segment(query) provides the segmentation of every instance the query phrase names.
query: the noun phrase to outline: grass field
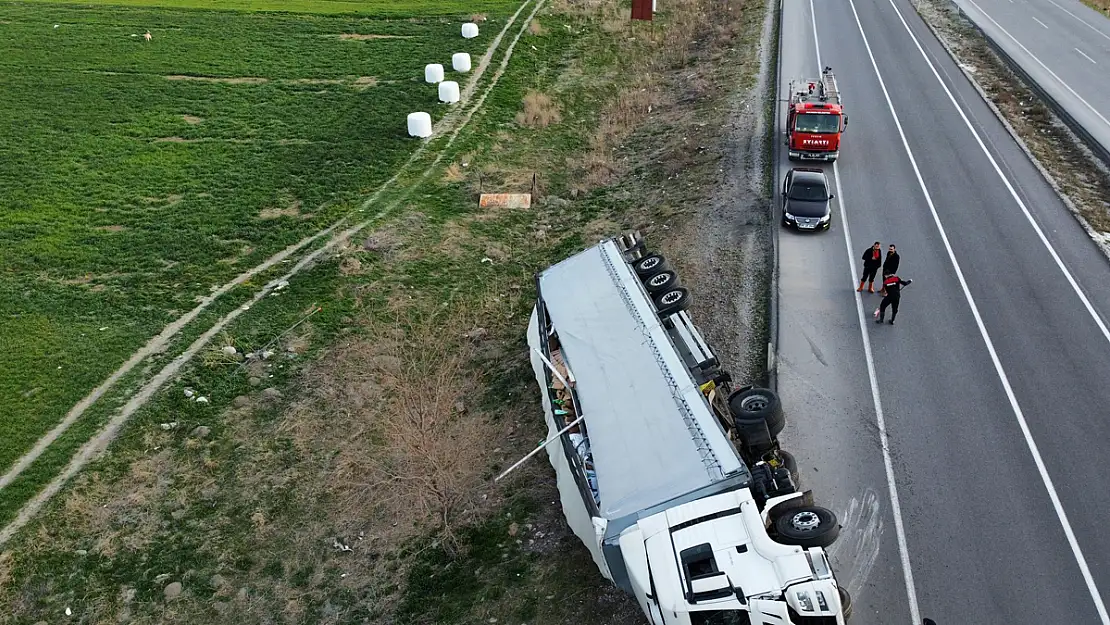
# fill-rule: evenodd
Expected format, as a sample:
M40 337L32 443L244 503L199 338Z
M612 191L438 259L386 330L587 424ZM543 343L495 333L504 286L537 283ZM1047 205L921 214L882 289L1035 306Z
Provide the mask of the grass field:
M405 135L405 115L415 109L443 113L421 75L425 62L450 62L450 52L467 51L479 57L495 31L491 22L479 38L467 41L458 36L459 19L406 21L321 16L245 15L193 11L0 4L0 77L5 103L0 109L0 127L10 129L0 147L0 312L0 472L6 468L80 399L146 341L211 290L267 256L334 221L393 174L417 144ZM513 2L487 3L507 10ZM365 11L387 4L364 3ZM152 42L137 36L150 29Z
M81 4L94 5L191 9L216 11L277 12L320 14L324 15L335 14L369 15L379 18L450 16L469 15L476 13L502 11L508 3L500 0L261 0L95 0ZM28 0L35 4L73 4L67 0Z
M257 303L132 419L113 446L57 496L16 538L0 550L0 623L56 622L69 610L77 622L166 623L501 623L619 625L643 622L633 602L607 587L561 518L547 461L538 458L501 485L490 478L533 447L544 432L523 339L534 271L624 227L663 228L681 209L705 200L699 189L670 182L675 170L687 180L709 179L718 166L708 155L692 161L685 140L710 145L736 75L751 75L750 50L764 12L761 2L738 2L724 21L714 0L680 0L653 25L630 26L618 2L554 0L525 31L506 71L471 124L453 143L439 136L374 207L396 209L294 279L287 290ZM119 313L130 325L111 353L103 319L93 315L79 331L91 336L74 361L111 370L98 360L122 357L198 296L264 255L325 224L365 198L410 152L412 144L376 116L407 111L424 87L401 60L372 52L327 70L348 43L415 45L440 28L454 37L458 22L385 22L313 16L232 16L182 10L160 24L207 19L221 28L308 28L302 46L333 46L330 52L302 54L311 72L276 51L248 63L226 49L209 52L229 68L188 71L176 65L144 69L132 94L138 102L149 84L216 95L173 97L117 133L115 106L100 106L121 146L145 149L226 150L211 169L199 153L165 166L147 183L121 149L96 178L55 142L57 168L42 193L69 193L72 213L52 209L38 228L70 230L82 254L27 244L44 262L23 258L18 294L52 283L63 298L42 317L58 328L71 328L85 315ZM1 521L65 460L61 451L32 468L31 477L0 492ZM537 173L537 201L531 210L480 210L475 205L478 191L528 191ZM228 302L199 318L170 354L276 274L271 272L228 294ZM0 29L29 21L17 12L65 11L107 19L102 9L45 9L40 5L0 5ZM192 198L195 216L186 225L212 233L198 240L161 224ZM272 359L243 365L220 355L223 344L274 350ZM328 101L287 114L273 101L300 92ZM359 33L414 34L411 39L338 40L343 24ZM186 73L268 80L232 83L164 79ZM499 4L479 43L483 47L510 11ZM120 48L103 65L136 67L130 48ZM92 432L75 426L60 448L70 450ZM75 87L36 101L45 107L86 89ZM54 376L54 366L29 357L26 370ZM208 407L187 400L186 387L212 398ZM98 240L130 236L102 255ZM101 54L91 43L87 55L72 53L73 64ZM379 78L372 88L351 83L357 75ZM13 327L3 341L22 341L23 328ZM230 117L216 138L202 134ZM0 80L24 72L5 64ZM161 198L153 218L144 198ZM375 125L356 138L349 125ZM121 33L146 32L141 19ZM199 108L210 97L233 104ZM344 81L305 85L304 78ZM112 22L132 12L111 9ZM167 37L150 26L155 45ZM78 293L89 310L69 303ZM153 19L168 13L135 9ZM188 186L196 173L209 183ZM260 30L245 39L271 38Z

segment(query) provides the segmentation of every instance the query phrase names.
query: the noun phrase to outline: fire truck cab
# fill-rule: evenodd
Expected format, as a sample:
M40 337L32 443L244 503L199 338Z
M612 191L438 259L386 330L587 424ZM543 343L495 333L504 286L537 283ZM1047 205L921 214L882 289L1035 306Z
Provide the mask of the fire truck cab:
M791 81L789 106L786 119L786 142L789 160L817 160L831 162L837 160L841 135L847 126L848 119L844 112L832 67L824 67L819 80Z

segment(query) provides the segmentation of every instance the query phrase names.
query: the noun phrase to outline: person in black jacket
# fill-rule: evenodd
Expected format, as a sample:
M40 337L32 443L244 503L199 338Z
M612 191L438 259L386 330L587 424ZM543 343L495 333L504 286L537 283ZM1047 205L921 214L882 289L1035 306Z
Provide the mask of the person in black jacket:
M896 250L895 245L891 244L889 246L885 261L883 263L883 276L896 274L900 263L900 258Z
M874 293L873 283L877 272L882 263L881 258L881 243L877 241L862 254L863 267L863 271L857 292L861 292L866 281L868 284L868 292Z
M876 313L875 322L882 323L884 319L886 310L888 306L891 308L891 317L888 323L893 326L899 308L900 294L901 287L912 283L912 280L902 280L896 275L885 275L883 285L881 292L884 296Z

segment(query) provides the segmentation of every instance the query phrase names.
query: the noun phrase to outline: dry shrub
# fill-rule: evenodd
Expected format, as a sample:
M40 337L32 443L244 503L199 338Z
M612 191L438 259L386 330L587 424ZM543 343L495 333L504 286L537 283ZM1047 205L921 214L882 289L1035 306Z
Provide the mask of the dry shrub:
M455 183L462 182L466 177L461 166L457 163L453 163L447 167L444 173L443 180L448 183Z
M523 99L523 110L516 115L516 122L523 126L533 128L544 128L561 120L561 114L558 105L547 95L538 91L530 90Z
M337 472L346 505L365 514L366 502L375 502L378 513L397 524L417 531L434 530L449 548L455 545L455 533L478 495L484 471L489 467L487 446L491 435L489 420L466 401L480 389L481 376L468 365L473 347L461 338L466 331L456 318L436 318L420 321L401 319L389 326L411 328L403 340L388 341L378 346L379 355L367 364L383 394L373 427L377 445L342 457Z
M529 32L533 35L538 36L543 35L545 31L539 21L533 18L529 25Z

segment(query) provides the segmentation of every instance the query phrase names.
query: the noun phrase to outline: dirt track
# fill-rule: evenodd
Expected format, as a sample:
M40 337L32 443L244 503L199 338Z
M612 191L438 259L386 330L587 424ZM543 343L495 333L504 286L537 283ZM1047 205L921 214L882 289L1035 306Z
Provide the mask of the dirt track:
M5 544L77 473L107 447L134 413L148 402L156 392L231 322L282 283L288 281L326 252L339 246L364 229L392 212L407 196L402 195L377 214L333 236L328 242L302 258L284 275L269 282L246 304L220 319L154 377L143 385L96 436L83 445L59 475L23 506L13 521L0 531L0 545ZM169 343L183 328L220 297L239 285L275 266L315 241L332 233L346 222L346 218L285 249L216 290L196 307L168 326L136 353L106 380L67 413L66 417L0 478L0 490L11 483L117 382L148 356L165 350ZM470 104L439 121L436 134L452 133L444 149L450 146L480 108L506 69L516 44L546 0L536 0L531 14L522 21L497 70L476 101L468 102L504 38L531 0L525 0L492 42L475 69L462 101ZM428 143L424 143L397 172L360 206L359 211L369 207L426 151ZM423 172L421 180L427 177L441 160L441 154Z

